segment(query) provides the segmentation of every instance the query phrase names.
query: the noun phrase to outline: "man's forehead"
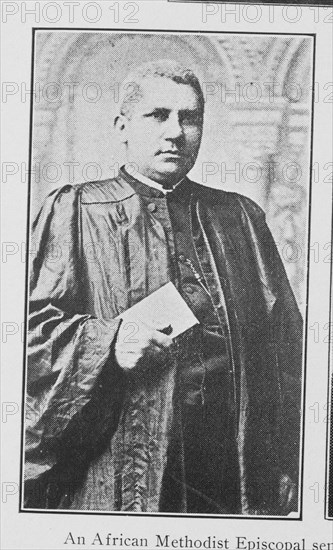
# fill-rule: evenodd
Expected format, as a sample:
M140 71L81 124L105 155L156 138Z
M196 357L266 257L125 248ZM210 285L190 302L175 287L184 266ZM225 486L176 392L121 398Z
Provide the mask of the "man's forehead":
M142 93L142 97L139 102L138 105L139 110L150 108L163 108L171 110L178 109L178 110L187 109L199 109L199 102L197 94L191 85L187 84L177 83L166 77L150 77L144 79L140 84L140 88Z

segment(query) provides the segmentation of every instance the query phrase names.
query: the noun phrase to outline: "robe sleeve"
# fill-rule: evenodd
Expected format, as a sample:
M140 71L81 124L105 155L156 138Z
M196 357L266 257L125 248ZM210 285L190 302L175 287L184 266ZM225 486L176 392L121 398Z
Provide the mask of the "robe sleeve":
M279 371L281 387L281 419L280 426L281 456L282 460L281 467L282 473L287 475L296 485L299 478L300 438L301 425L302 375L303 321L286 273L285 269L270 231L267 227L265 234L265 245L268 261L272 263L272 278L274 277L277 298L271 313L271 344L274 348L277 367Z
M276 245L265 219L265 215L261 208L252 201L246 199L248 210L254 223L256 236L254 240L257 248L256 254L258 262L261 266L261 277L263 286L267 292L267 302L270 313L270 346L276 358L276 366L280 382L280 412L274 411L280 417L279 424L281 457L280 467L281 473L287 475L296 485L299 478L300 434L301 422L303 323L299 309Z
M115 428L120 411L124 384L123 373L112 359L112 350L119 325L118 321L104 321L85 313L85 283L81 260L80 215L80 187L66 186L50 195L46 200L32 228L31 255L29 315L27 337L26 411L25 458L26 462L25 473L28 488L31 481L41 481L53 468L63 464L81 465L92 459Z

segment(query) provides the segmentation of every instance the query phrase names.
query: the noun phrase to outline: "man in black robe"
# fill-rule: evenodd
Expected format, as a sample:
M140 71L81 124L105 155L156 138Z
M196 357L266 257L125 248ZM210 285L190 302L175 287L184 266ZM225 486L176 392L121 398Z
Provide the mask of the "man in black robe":
M144 65L130 75L115 126L126 148L129 165L122 168L116 179L63 187L49 195L33 226L35 255L31 272L29 337L28 348L25 508L221 514L285 515L297 510L300 414L301 346L302 335L300 314L262 210L251 200L238 194L209 189L186 178L197 157L202 135L204 103L201 87L195 74L171 61L164 60ZM122 323L117 316L171 280L175 284L201 324L177 342L156 328L136 322L134 335L127 333L128 323Z

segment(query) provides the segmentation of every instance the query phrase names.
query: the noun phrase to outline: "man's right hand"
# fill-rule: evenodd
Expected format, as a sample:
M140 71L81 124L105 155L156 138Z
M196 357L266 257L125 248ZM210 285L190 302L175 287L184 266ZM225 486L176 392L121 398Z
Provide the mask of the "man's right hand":
M134 368L153 363L157 364L166 354L172 344L172 338L164 334L157 329L153 329L147 325L137 320L133 321L127 320L121 323L118 333L115 345L115 358L119 366L126 371L130 371Z

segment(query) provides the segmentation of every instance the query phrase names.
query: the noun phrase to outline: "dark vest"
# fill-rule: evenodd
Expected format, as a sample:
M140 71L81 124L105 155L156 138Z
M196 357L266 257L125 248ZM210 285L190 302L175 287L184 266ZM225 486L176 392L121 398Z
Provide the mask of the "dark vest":
M199 321L200 325L193 346L193 337L189 348L182 340L180 352L182 356L179 389L181 393L185 473L187 492L187 508L190 513L223 513L226 508L237 514L240 508L238 475L235 460L235 437L229 408L232 404L230 397L230 377L232 373L226 336L214 308L194 246L189 205L191 189L187 180L180 183L175 190L166 194L154 188L132 179L130 183L149 209L164 227L168 239L172 232L175 249L175 259L173 267L174 279L179 291ZM162 508L167 511L176 510L180 480L175 477L174 458L170 450Z

